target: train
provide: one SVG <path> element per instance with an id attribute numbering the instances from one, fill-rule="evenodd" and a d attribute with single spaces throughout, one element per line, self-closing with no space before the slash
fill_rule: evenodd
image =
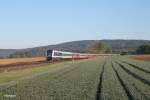
<path id="1" fill-rule="evenodd" d="M 82 53 L 78 53 L 70 52 L 55 50 L 47 50 L 46 55 L 47 62 L 48 61 L 61 60 L 61 59 L 65 60 L 70 59 L 74 60 L 79 59 L 85 59 L 101 56 L 103 57 L 108 56 L 112 56 L 121 55 L 119 54 L 96 54 Z"/>

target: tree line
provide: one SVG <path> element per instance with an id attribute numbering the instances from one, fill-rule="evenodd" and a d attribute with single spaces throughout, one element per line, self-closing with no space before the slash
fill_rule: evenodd
<path id="1" fill-rule="evenodd" d="M 93 47 L 89 49 L 90 53 L 114 53 L 111 47 L 101 42 L 97 42 L 99 43 L 96 43 Z M 123 49 L 120 53 L 121 55 L 132 54 L 150 54 L 150 44 L 145 44 L 140 46 L 134 51 L 123 51 Z"/>

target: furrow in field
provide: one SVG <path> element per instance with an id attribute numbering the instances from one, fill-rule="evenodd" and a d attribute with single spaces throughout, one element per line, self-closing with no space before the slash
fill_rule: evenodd
<path id="1" fill-rule="evenodd" d="M 117 70 L 118 74 L 126 86 L 128 88 L 129 92 L 135 100 L 149 100 L 150 99 L 149 95 L 150 87 L 139 80 L 135 78 L 126 72 L 121 68 L 119 64 L 115 63 L 113 63 L 116 70 Z"/>
<path id="2" fill-rule="evenodd" d="M 124 89 L 126 93 L 127 97 L 128 95 L 128 100 L 134 100 L 134 97 L 133 97 L 125 83 L 124 83 L 122 79 L 119 75 L 117 71 L 114 67 L 113 63 L 112 62 L 112 67 L 114 71 L 115 72 L 118 79 L 120 83 Z"/>
<path id="3" fill-rule="evenodd" d="M 134 87 L 136 91 L 140 93 L 145 99 L 145 100 L 149 100 L 150 98 L 149 98 L 138 88 L 135 84 L 131 85 Z"/>
<path id="4" fill-rule="evenodd" d="M 150 65 L 149 67 L 150 63 L 150 62 L 146 61 L 141 61 L 128 58 L 121 58 L 117 59 L 131 64 L 143 69 L 147 71 L 145 72 L 150 72 Z"/>
<path id="5" fill-rule="evenodd" d="M 150 74 L 146 73 L 145 72 L 135 68 L 130 65 L 129 65 L 125 63 L 120 62 L 125 68 L 138 75 L 140 76 L 138 77 L 141 77 L 148 81 L 150 81 Z M 118 62 L 119 62 L 119 61 L 118 60 Z"/>
<path id="6" fill-rule="evenodd" d="M 101 100 L 101 97 L 102 85 L 103 78 L 104 68 L 106 64 L 106 60 L 105 63 L 103 65 L 102 70 L 100 74 L 99 83 L 97 89 L 96 96 L 96 100 Z"/>
<path id="7" fill-rule="evenodd" d="M 125 67 L 123 67 L 125 66 L 120 63 L 116 62 L 123 70 L 135 78 L 139 80 L 145 84 L 148 84 L 146 85 L 150 86 L 150 81 L 147 80 L 139 76 L 139 75 L 132 72 Z"/>
<path id="8" fill-rule="evenodd" d="M 121 100 L 119 99 L 124 100 L 128 100 L 128 98 L 125 92 L 118 79 L 114 71 L 113 70 L 112 66 L 111 65 L 111 60 L 109 60 L 111 59 L 107 60 L 107 64 L 105 66 L 105 70 L 103 76 L 102 87 L 101 100 Z"/>
<path id="9" fill-rule="evenodd" d="M 132 67 L 136 68 L 137 69 L 146 73 L 150 74 L 150 71 L 144 69 L 139 67 L 140 66 L 135 65 L 125 61 L 120 60 L 120 61 L 129 65 Z"/>

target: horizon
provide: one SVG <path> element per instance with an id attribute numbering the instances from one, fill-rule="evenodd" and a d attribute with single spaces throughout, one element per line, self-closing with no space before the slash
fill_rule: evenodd
<path id="1" fill-rule="evenodd" d="M 103 40 L 122 39 L 127 40 L 125 39 L 132 40 L 150 40 L 150 19 L 149 21 L 150 15 L 150 1 L 144 0 L 126 0 L 122 1 L 116 0 L 96 0 L 90 1 L 84 0 L 82 1 L 78 0 L 74 1 L 66 0 L 63 1 L 59 0 L 55 1 L 41 0 L 26 0 L 22 1 L 18 0 L 10 1 L 12 0 L 8 0 L 4 1 L 0 1 L 0 14 L 1 12 L 0 21 L 0 36 L 1 34 L 0 40 L 1 40 L 0 44 L 0 48 L 5 49 L 18 49 L 31 48 L 41 46 L 52 45 L 71 41 L 88 40 Z"/>

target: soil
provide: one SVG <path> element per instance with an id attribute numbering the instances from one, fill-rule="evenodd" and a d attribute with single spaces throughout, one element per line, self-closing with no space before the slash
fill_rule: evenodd
<path id="1" fill-rule="evenodd" d="M 130 57 L 137 60 L 150 61 L 150 55 L 137 55 L 135 56 Z"/>

